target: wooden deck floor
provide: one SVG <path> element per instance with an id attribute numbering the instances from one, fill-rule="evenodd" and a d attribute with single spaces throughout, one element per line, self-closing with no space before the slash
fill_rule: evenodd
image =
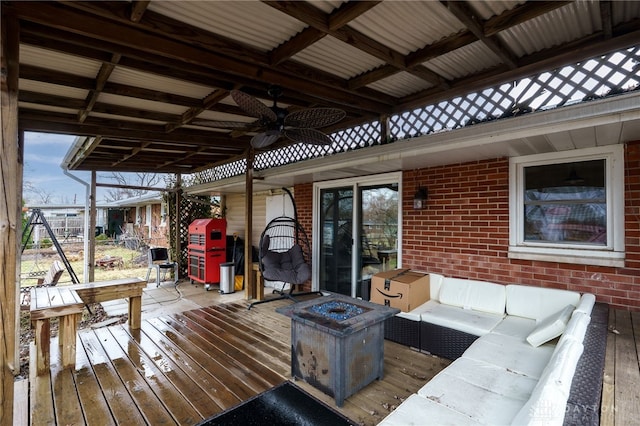
<path id="1" fill-rule="evenodd" d="M 291 302 L 280 301 L 247 310 L 244 300 L 144 320 L 141 330 L 133 332 L 125 325 L 80 331 L 76 370 L 62 370 L 58 364 L 54 364 L 50 376 L 31 377 L 29 410 L 32 425 L 51 425 L 170 424 L 191 425 L 233 406 L 290 378 L 290 319 L 274 312 L 275 308 Z M 601 425 L 635 425 L 640 415 L 640 369 L 638 361 L 640 350 L 640 313 L 611 310 L 610 315 L 601 414 Z M 391 342 L 385 342 L 385 379 L 375 382 L 346 400 L 344 406 L 338 410 L 359 424 L 375 425 L 406 397 L 415 391 L 450 362 L 420 353 Z M 298 381 L 299 385 L 319 399 L 335 407 L 331 398 L 305 383 Z M 57 359 L 57 344 L 52 342 L 52 359 Z"/>
<path id="2" fill-rule="evenodd" d="M 237 404 L 290 378 L 290 319 L 274 312 L 275 308 L 291 302 L 279 301 L 246 310 L 247 302 L 241 301 L 143 320 L 142 330 L 133 332 L 126 326 L 113 326 L 79 332 L 76 370 L 62 370 L 57 364 L 53 366 L 50 376 L 31 377 L 31 413 L 33 425 L 107 425 L 111 424 L 150 425 L 170 424 L 191 425 Z M 356 422 L 365 425 L 376 424 L 404 399 L 449 363 L 445 360 L 416 352 L 392 342 L 385 342 L 385 380 L 375 382 L 346 400 L 344 406 L 338 410 Z M 299 386 L 335 408 L 334 400 L 305 383 L 298 381 Z M 52 359 L 57 359 L 57 343 L 52 342 Z"/>
<path id="3" fill-rule="evenodd" d="M 640 417 L 640 313 L 617 310 L 609 310 L 609 328 L 605 366 L 600 424 L 604 426 L 624 426 L 638 424 Z"/>

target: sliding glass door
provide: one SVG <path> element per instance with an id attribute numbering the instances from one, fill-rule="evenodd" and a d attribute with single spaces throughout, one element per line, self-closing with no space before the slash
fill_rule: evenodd
<path id="1" fill-rule="evenodd" d="M 314 250 L 317 268 L 313 268 L 319 283 L 319 289 L 357 297 L 367 298 L 370 279 L 374 273 L 398 266 L 399 208 L 400 204 L 399 195 L 400 177 L 397 173 L 359 181 L 341 182 L 316 184 L 317 207 L 314 217 Z"/>

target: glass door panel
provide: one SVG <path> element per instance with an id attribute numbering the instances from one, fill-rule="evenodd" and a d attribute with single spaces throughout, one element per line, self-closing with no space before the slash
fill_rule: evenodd
<path id="1" fill-rule="evenodd" d="M 319 275 L 320 289 L 351 296 L 352 282 L 352 270 L 353 244 L 352 233 L 353 203 L 353 190 L 352 187 L 321 189 L 320 230 L 320 262 Z"/>
<path id="2" fill-rule="evenodd" d="M 358 229 L 360 233 L 357 251 L 360 255 L 356 258 L 358 263 L 358 271 L 356 291 L 356 296 L 367 298 L 371 277 L 375 274 L 382 271 L 395 268 L 397 263 L 398 215 L 398 183 L 359 187 Z"/>
<path id="3" fill-rule="evenodd" d="M 397 267 L 398 211 L 398 183 L 367 186 L 352 185 L 348 187 L 328 188 L 320 190 L 320 220 L 319 277 L 320 289 L 356 297 L 368 298 L 370 279 L 375 273 Z"/>

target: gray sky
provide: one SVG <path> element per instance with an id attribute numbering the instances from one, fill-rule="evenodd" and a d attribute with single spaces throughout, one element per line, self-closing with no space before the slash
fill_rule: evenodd
<path id="1" fill-rule="evenodd" d="M 50 204 L 63 204 L 72 203 L 84 205 L 86 190 L 84 186 L 64 174 L 60 165 L 66 154 L 72 145 L 75 138 L 74 136 L 27 132 L 25 136 L 24 163 L 24 182 L 44 193 L 51 195 Z M 41 197 L 32 192 L 25 191 L 23 195 L 28 202 L 35 203 L 42 202 Z M 90 172 L 72 172 L 75 175 L 90 184 Z M 103 199 L 98 192 L 97 201 Z"/>

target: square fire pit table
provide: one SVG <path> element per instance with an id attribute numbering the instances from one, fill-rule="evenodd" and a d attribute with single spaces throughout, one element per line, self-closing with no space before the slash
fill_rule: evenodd
<path id="1" fill-rule="evenodd" d="M 337 294 L 332 294 L 279 308 L 275 311 L 291 317 L 291 364 L 292 376 L 300 378 L 335 399 L 337 406 L 342 406 L 345 399 L 375 380 L 383 379 L 384 357 L 384 320 L 398 313 L 399 309 L 372 303 Z"/>

